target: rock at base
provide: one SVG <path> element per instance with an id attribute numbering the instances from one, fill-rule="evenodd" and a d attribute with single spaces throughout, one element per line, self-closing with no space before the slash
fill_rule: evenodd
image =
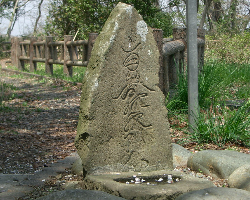
<path id="1" fill-rule="evenodd" d="M 245 191 L 243 190 L 231 188 L 221 188 L 215 187 L 213 188 L 209 188 L 201 190 L 195 191 L 190 192 L 182 195 L 177 198 L 176 200 L 237 200 L 250 200 L 250 192 Z"/>
<path id="2" fill-rule="evenodd" d="M 229 176 L 228 181 L 229 187 L 234 188 L 236 188 L 246 190 L 250 192 L 250 164 L 246 164 L 238 168 Z"/>
<path id="3" fill-rule="evenodd" d="M 177 144 L 173 143 L 172 144 L 172 149 L 173 153 L 172 151 L 173 157 L 173 166 L 176 167 L 184 166 L 185 168 L 187 165 L 188 159 L 192 154 L 192 153 L 183 147 Z"/>
<path id="4" fill-rule="evenodd" d="M 173 200 L 182 194 L 195 190 L 198 190 L 212 187 L 214 186 L 212 182 L 201 178 L 197 178 L 190 175 L 184 174 L 177 171 L 168 171 L 162 170 L 164 171 L 144 172 L 139 173 L 131 172 L 113 173 L 97 175 L 87 175 L 82 184 L 82 188 L 92 190 L 94 189 L 99 190 L 128 199 L 141 200 L 159 200 L 166 199 Z M 144 177 L 145 181 L 149 177 L 155 176 L 159 177 L 165 175 L 171 174 L 173 177 L 176 176 L 181 177 L 180 181 L 175 183 L 169 184 L 168 183 L 158 184 L 157 185 L 145 183 L 139 184 L 131 184 L 123 183 L 115 181 L 121 179 L 131 177 Z"/>
<path id="5" fill-rule="evenodd" d="M 197 171 L 202 171 L 202 173 L 218 178 L 227 179 L 236 169 L 245 164 L 249 164 L 250 162 L 250 155 L 248 154 L 240 153 L 235 151 L 225 150 L 204 150 L 206 151 L 201 151 L 194 154 L 188 159 L 188 163 L 187 164 L 190 169 Z"/>

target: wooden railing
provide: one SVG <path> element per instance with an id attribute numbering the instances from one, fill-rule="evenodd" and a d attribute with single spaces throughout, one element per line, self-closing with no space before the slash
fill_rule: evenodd
<path id="1" fill-rule="evenodd" d="M 24 70 L 25 61 L 30 63 L 30 72 L 34 72 L 37 68 L 37 63 L 40 62 L 45 63 L 45 72 L 48 74 L 53 75 L 53 64 L 57 64 L 64 65 L 63 72 L 69 76 L 72 76 L 73 72 L 72 66 L 81 66 L 86 67 L 91 54 L 92 49 L 94 41 L 98 35 L 95 33 L 89 33 L 89 40 L 83 40 L 73 41 L 73 36 L 69 35 L 64 36 L 64 41 L 54 41 L 53 37 L 49 36 L 43 41 L 33 37 L 29 40 L 22 40 L 22 38 L 12 38 L 11 43 L 12 44 L 11 51 L 11 58 L 12 64 L 21 70 Z"/>
<path id="2" fill-rule="evenodd" d="M 89 33 L 89 40 L 83 40 L 73 41 L 73 36 L 69 35 L 64 36 L 64 41 L 54 41 L 53 37 L 49 36 L 43 41 L 33 37 L 29 40 L 23 40 L 20 38 L 11 38 L 11 61 L 14 66 L 18 67 L 18 69 L 23 70 L 25 62 L 29 62 L 30 72 L 34 72 L 37 68 L 37 63 L 41 62 L 45 63 L 45 69 L 46 73 L 53 75 L 53 64 L 59 64 L 64 66 L 63 70 L 68 76 L 72 76 L 73 72 L 73 66 L 79 66 L 86 67 L 91 54 L 93 44 L 98 34 L 96 33 Z M 160 54 L 159 85 L 164 94 L 167 95 L 170 89 L 175 87 L 178 82 L 178 74 L 186 71 L 187 55 L 187 50 L 186 28 L 175 28 L 173 31 L 173 38 L 163 38 L 162 29 L 153 29 L 154 36 L 157 43 Z M 199 67 L 201 70 L 204 62 L 205 35 L 203 30 L 198 29 L 198 37 L 197 39 Z"/>
<path id="3" fill-rule="evenodd" d="M 163 57 L 163 72 L 164 70 L 163 77 L 163 84 L 161 87 L 161 89 L 165 95 L 167 95 L 170 89 L 175 88 L 175 87 L 178 82 L 179 73 L 181 73 L 186 72 L 187 60 L 187 47 L 186 28 L 176 28 L 174 29 L 173 30 L 173 38 L 164 38 L 163 41 L 162 53 Z M 205 36 L 205 31 L 202 29 L 198 29 L 197 41 L 198 53 L 198 66 L 200 70 L 201 71 L 204 64 L 204 58 Z"/>

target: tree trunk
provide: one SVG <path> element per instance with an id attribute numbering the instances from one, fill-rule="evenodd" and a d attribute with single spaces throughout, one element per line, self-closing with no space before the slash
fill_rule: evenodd
<path id="1" fill-rule="evenodd" d="M 237 0 L 231 0 L 229 14 L 230 12 L 230 22 L 232 30 L 234 30 L 236 27 L 235 23 L 236 21 L 236 9 L 238 2 Z"/>
<path id="2" fill-rule="evenodd" d="M 204 4 L 205 3 L 204 9 L 202 15 L 202 16 L 199 27 L 200 28 L 202 29 L 204 25 L 206 17 L 208 14 L 208 10 L 211 4 L 212 0 L 205 0 Z"/>
<path id="3" fill-rule="evenodd" d="M 217 22 L 218 24 L 219 22 L 220 21 L 222 17 L 221 18 L 222 14 L 222 7 L 221 2 L 217 0 L 213 0 L 214 5 L 214 9 L 212 14 L 213 18 L 213 21 Z"/>
<path id="4" fill-rule="evenodd" d="M 10 38 L 13 27 L 12 25 L 14 21 L 15 20 L 16 20 L 15 16 L 17 13 L 18 8 L 18 4 L 19 0 L 16 0 L 15 5 L 13 9 L 13 10 L 10 21 L 9 26 L 7 31 L 7 35 L 9 39 Z"/>
<path id="5" fill-rule="evenodd" d="M 34 28 L 33 34 L 34 36 L 37 32 L 37 30 L 38 22 L 41 16 L 41 6 L 43 2 L 43 0 L 41 0 L 38 6 L 38 9 L 39 13 L 35 23 Z"/>

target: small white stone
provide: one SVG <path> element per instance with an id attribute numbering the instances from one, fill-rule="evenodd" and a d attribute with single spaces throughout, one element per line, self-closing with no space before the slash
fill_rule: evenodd
<path id="1" fill-rule="evenodd" d="M 137 182 L 140 182 L 140 178 L 135 178 L 136 183 Z"/>

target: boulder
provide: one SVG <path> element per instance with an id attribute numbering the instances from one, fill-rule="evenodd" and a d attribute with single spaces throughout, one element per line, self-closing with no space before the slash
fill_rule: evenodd
<path id="1" fill-rule="evenodd" d="M 173 165 L 174 167 L 187 166 L 188 159 L 192 154 L 192 153 L 183 147 L 177 144 L 173 143 L 172 142 L 172 147 L 173 161 Z"/>
<path id="2" fill-rule="evenodd" d="M 226 188 L 212 187 L 214 188 L 210 188 L 194 191 L 190 192 L 182 195 L 175 199 L 178 200 L 249 200 L 250 198 L 250 192 L 243 190 L 232 188 Z"/>
<path id="3" fill-rule="evenodd" d="M 95 175 L 87 175 L 82 184 L 82 189 L 95 190 L 100 190 L 115 195 L 119 194 L 119 196 L 129 200 L 164 200 L 162 199 L 174 200 L 180 195 L 191 191 L 214 187 L 213 182 L 202 178 L 198 178 L 191 175 L 172 170 L 170 171 L 162 171 L 138 172 L 131 172 L 111 173 Z M 173 179 L 177 178 L 180 180 L 175 182 L 169 183 L 167 181 L 170 174 L 172 175 Z M 130 180 L 135 180 L 135 177 L 140 179 L 140 180 L 144 179 L 146 182 L 136 183 Z M 161 180 L 159 183 L 159 179 Z"/>
<path id="4" fill-rule="evenodd" d="M 83 175 L 83 170 L 82 161 L 80 157 L 74 162 L 73 166 L 72 164 L 72 169 L 71 169 L 73 174 L 82 175 Z"/>
<path id="5" fill-rule="evenodd" d="M 172 156 L 172 149 L 167 112 L 165 105 L 165 97 L 159 87 L 159 52 L 154 38 L 152 29 L 144 22 L 142 17 L 138 13 L 132 6 L 122 3 L 118 3 L 111 13 L 104 26 L 101 32 L 95 41 L 91 55 L 83 81 L 79 117 L 75 145 L 83 164 L 83 174 L 97 174 L 111 172 L 134 171 L 151 171 L 169 169 L 173 169 Z"/>
<path id="6" fill-rule="evenodd" d="M 245 165 L 250 163 L 250 155 L 229 150 L 204 150 L 206 151 L 201 151 L 194 154 L 190 157 L 189 157 L 187 165 L 191 170 L 198 171 L 211 176 L 217 178 L 227 179 L 235 170 L 241 166 Z"/>
<path id="7" fill-rule="evenodd" d="M 230 175 L 228 179 L 228 183 L 231 188 L 236 188 L 245 190 L 250 191 L 250 164 L 246 164 L 238 168 Z"/>

